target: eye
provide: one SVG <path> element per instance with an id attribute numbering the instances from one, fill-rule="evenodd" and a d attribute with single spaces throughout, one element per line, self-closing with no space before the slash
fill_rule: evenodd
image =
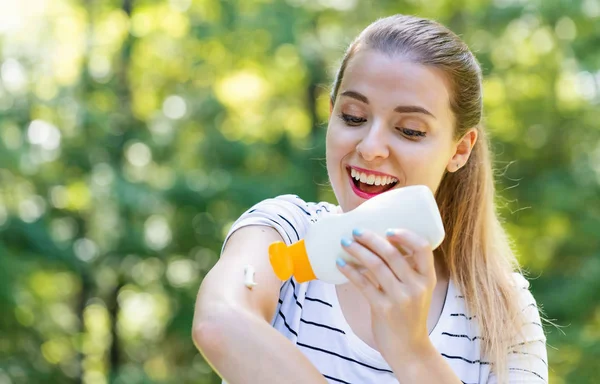
<path id="1" fill-rule="evenodd" d="M 343 113 L 342 112 L 339 116 L 347 125 L 352 126 L 357 126 L 367 121 L 366 120 L 366 119 Z"/>
<path id="2" fill-rule="evenodd" d="M 406 128 L 397 128 L 399 131 L 410 139 L 415 140 L 421 137 L 425 137 L 426 136 L 426 132 L 421 131 L 417 130 L 414 130 Z"/>

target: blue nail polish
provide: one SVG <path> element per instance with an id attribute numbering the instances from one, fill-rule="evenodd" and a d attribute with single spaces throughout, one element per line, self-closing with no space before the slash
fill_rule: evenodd
<path id="1" fill-rule="evenodd" d="M 358 228 L 354 228 L 356 229 L 352 229 L 354 230 L 352 231 L 353 235 L 358 237 L 362 235 L 363 234 L 363 230 Z"/>
<path id="2" fill-rule="evenodd" d="M 346 264 L 345 260 L 342 260 L 344 259 L 338 257 L 336 260 L 336 264 L 341 267 L 344 267 Z"/>
<path id="3" fill-rule="evenodd" d="M 343 237 L 341 240 L 341 244 L 345 247 L 347 247 L 351 245 L 353 241 L 354 240 L 348 239 L 350 238 Z"/>
<path id="4" fill-rule="evenodd" d="M 395 235 L 396 233 L 396 231 L 395 230 L 390 228 L 386 232 L 386 236 L 390 236 L 390 237 Z"/>

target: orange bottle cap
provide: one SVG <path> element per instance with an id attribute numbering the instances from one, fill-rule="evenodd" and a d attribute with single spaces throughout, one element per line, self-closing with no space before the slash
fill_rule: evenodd
<path id="1" fill-rule="evenodd" d="M 299 283 L 301 283 L 312 280 L 316 279 L 315 275 L 306 252 L 305 243 L 303 238 L 301 240 L 293 244 L 289 248 L 289 250 L 294 268 L 294 276 Z"/>
<path id="2" fill-rule="evenodd" d="M 271 243 L 269 247 L 269 256 L 270 262 L 274 272 L 279 279 L 283 281 L 288 280 L 292 275 L 294 271 L 292 260 L 288 252 L 288 248 L 284 242 L 278 241 L 277 242 Z"/>
<path id="3" fill-rule="evenodd" d="M 278 278 L 283 281 L 287 280 L 293 275 L 299 283 L 317 279 L 309 261 L 305 246 L 304 239 L 302 239 L 288 247 L 281 241 L 272 243 L 269 247 L 270 262 L 273 269 Z"/>

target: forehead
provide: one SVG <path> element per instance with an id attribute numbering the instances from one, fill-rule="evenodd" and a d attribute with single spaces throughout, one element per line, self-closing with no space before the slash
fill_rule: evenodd
<path id="1" fill-rule="evenodd" d="M 350 59 L 340 86 L 339 93 L 349 90 L 361 93 L 368 98 L 369 103 L 384 108 L 390 105 L 392 109 L 399 105 L 414 105 L 423 107 L 431 112 L 438 118 L 451 118 L 449 83 L 445 74 L 439 69 L 431 66 L 415 63 L 400 55 L 388 55 L 375 50 L 365 49 L 359 51 Z"/>

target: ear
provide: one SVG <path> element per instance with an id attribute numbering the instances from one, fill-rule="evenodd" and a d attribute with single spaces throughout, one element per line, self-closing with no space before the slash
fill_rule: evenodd
<path id="1" fill-rule="evenodd" d="M 448 172 L 455 172 L 464 166 L 468 160 L 478 137 L 478 131 L 476 128 L 472 128 L 466 132 L 458 142 L 454 144 L 454 151 L 453 155 L 447 164 L 447 168 Z"/>
<path id="2" fill-rule="evenodd" d="M 333 109 L 334 103 L 333 105 L 333 101 L 330 97 L 330 101 L 329 105 L 330 105 L 329 114 L 331 117 L 331 114 Z"/>

